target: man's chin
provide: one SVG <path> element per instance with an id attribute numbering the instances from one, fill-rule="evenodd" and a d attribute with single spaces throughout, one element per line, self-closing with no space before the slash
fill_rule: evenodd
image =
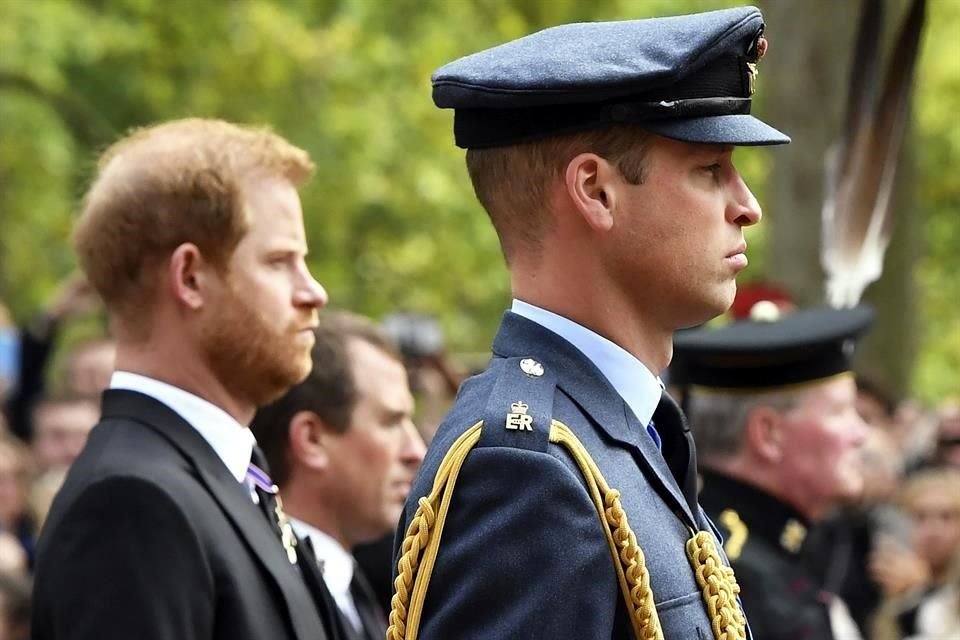
<path id="1" fill-rule="evenodd" d="M 681 320 L 676 328 L 679 329 L 685 329 L 700 326 L 727 312 L 732 304 L 733 300 L 733 294 L 729 296 L 717 295 L 714 299 L 703 299 L 700 304 L 696 306 L 691 306 L 690 310 Z"/>
<path id="2" fill-rule="evenodd" d="M 257 397 L 253 400 L 258 408 L 265 406 L 279 399 L 293 387 L 304 381 L 311 371 L 310 361 L 308 359 L 305 365 L 295 369 L 292 368 L 286 372 L 272 377 L 265 376 L 261 384 L 257 389 Z"/>

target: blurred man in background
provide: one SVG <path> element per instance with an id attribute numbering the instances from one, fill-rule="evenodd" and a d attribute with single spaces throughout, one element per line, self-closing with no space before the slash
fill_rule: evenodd
<path id="1" fill-rule="evenodd" d="M 312 355 L 314 367 L 307 379 L 258 412 L 251 426 L 267 458 L 296 532 L 311 543 L 327 585 L 335 599 L 349 639 L 381 640 L 386 630 L 386 617 L 367 581 L 350 554 L 356 545 L 376 540 L 395 529 L 402 508 L 426 448 L 412 420 L 414 403 L 400 352 L 371 320 L 345 312 L 327 312 L 321 316 Z"/>
<path id="2" fill-rule="evenodd" d="M 687 387 L 686 402 L 704 478 L 700 502 L 723 534 L 724 548 L 736 574 L 745 611 L 756 637 L 765 640 L 847 640 L 850 635 L 834 636 L 831 625 L 834 614 L 821 597 L 820 586 L 801 558 L 808 529 L 841 502 L 857 497 L 864 487 L 858 457 L 868 429 L 856 410 L 856 386 L 850 368 L 854 340 L 865 331 L 872 317 L 865 307 L 851 310 L 810 310 L 767 322 L 743 321 L 715 330 L 709 328 L 677 333 L 670 381 Z"/>

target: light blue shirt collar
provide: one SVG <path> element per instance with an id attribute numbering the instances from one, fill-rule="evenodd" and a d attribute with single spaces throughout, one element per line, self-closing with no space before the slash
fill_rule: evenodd
<path id="1" fill-rule="evenodd" d="M 525 302 L 514 299 L 511 308 L 512 312 L 534 322 L 555 333 L 569 342 L 586 356 L 601 372 L 632 410 L 642 425 L 648 425 L 661 398 L 663 385 L 659 377 L 654 375 L 643 363 L 618 345 L 581 325 L 555 313 Z"/>

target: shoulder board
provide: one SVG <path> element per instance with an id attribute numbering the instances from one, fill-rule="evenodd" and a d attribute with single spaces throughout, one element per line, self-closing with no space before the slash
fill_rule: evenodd
<path id="1" fill-rule="evenodd" d="M 509 358 L 503 361 L 484 410 L 481 434 L 477 447 L 512 447 L 543 452 L 547 450 L 553 411 L 554 392 L 556 385 L 556 374 L 546 369 L 538 359 L 529 356 Z"/>

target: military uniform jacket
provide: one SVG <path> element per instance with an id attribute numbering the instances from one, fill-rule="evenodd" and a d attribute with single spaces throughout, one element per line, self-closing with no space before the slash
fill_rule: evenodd
<path id="1" fill-rule="evenodd" d="M 462 432 L 484 419 L 480 440 L 465 459 L 451 502 L 423 610 L 419 637 L 425 640 L 582 639 L 621 639 L 633 637 L 605 534 L 581 472 L 566 450 L 547 441 L 550 419 L 556 419 L 571 429 L 585 446 L 610 486 L 620 491 L 624 510 L 643 550 L 664 635 L 671 640 L 694 640 L 713 637 L 704 602 L 684 547 L 692 530 L 710 526 L 696 502 L 695 462 L 691 439 L 678 407 L 665 395 L 653 418 L 663 441 L 663 456 L 626 403 L 586 357 L 561 337 L 529 320 L 508 312 L 495 339 L 492 359 L 486 371 L 465 383 L 451 412 L 440 427 L 415 482 L 402 518 L 396 553 L 420 497 L 429 493 L 442 458 Z M 506 430 L 513 404 L 520 402 L 532 418 L 531 430 Z"/>
<path id="2" fill-rule="evenodd" d="M 289 560 L 266 515 L 252 502 L 247 486 L 237 481 L 198 432 L 163 403 L 134 391 L 108 390 L 104 396 L 103 415 L 54 502 L 39 542 L 33 604 L 32 639 L 41 640 L 326 640 L 315 598 L 302 574 Z"/>
<path id="3" fill-rule="evenodd" d="M 818 583 L 802 558 L 808 523 L 798 512 L 758 489 L 725 476 L 705 471 L 700 499 L 704 508 L 724 536 L 724 549 L 735 571 L 741 590 L 741 600 L 752 629 L 758 640 L 833 640 L 828 611 L 828 596 L 820 590 Z"/>

